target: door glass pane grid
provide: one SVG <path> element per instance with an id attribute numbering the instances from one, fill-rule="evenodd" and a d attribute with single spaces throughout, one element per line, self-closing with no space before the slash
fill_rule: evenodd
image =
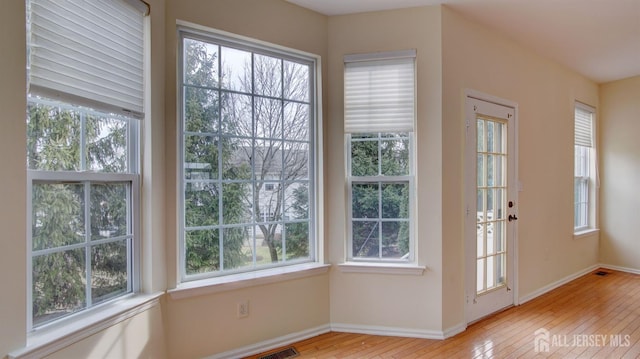
<path id="1" fill-rule="evenodd" d="M 477 247 L 476 286 L 477 294 L 482 294 L 506 285 L 506 193 L 507 189 L 506 170 L 507 165 L 506 136 L 506 122 L 480 116 L 477 120 L 477 236 Z"/>

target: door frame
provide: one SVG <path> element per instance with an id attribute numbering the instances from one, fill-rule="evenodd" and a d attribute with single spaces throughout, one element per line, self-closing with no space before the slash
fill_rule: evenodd
<path id="1" fill-rule="evenodd" d="M 518 105 L 516 102 L 491 95 L 472 89 L 464 89 L 463 114 L 463 127 L 465 130 L 464 140 L 463 181 L 463 189 L 464 203 L 463 208 L 464 228 L 463 232 L 464 252 L 464 302 L 465 306 L 464 313 L 465 326 L 470 324 L 467 304 L 469 299 L 473 293 L 468 293 L 470 276 L 468 275 L 469 267 L 468 259 L 470 249 L 467 244 L 467 238 L 468 220 L 467 209 L 471 210 L 470 202 L 476 198 L 476 172 L 468 170 L 472 164 L 468 163 L 470 158 L 475 158 L 475 154 L 476 148 L 468 145 L 469 141 L 467 127 L 473 124 L 467 124 L 467 102 L 472 99 L 486 102 L 514 109 L 513 128 L 513 138 L 508 139 L 514 143 L 513 152 L 514 160 L 512 165 L 514 173 L 514 183 L 510 185 L 515 186 L 513 193 L 514 198 L 508 199 L 515 202 L 515 213 L 518 213 L 519 206 L 518 195 L 522 188 L 518 175 L 519 150 L 518 141 L 518 130 L 519 114 Z M 514 221 L 512 234 L 510 233 L 512 245 L 512 265 L 513 277 L 509 284 L 513 293 L 513 306 L 519 305 L 518 261 L 518 221 Z M 470 193 L 469 186 L 473 186 L 473 197 Z M 469 151 L 473 151 L 474 155 L 470 157 Z"/>

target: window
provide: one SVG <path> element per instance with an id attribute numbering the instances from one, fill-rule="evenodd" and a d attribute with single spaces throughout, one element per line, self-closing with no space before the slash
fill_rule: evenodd
<path id="1" fill-rule="evenodd" d="M 143 42 L 144 28 L 142 11 L 124 1 L 69 1 L 29 0 L 27 4 L 28 78 L 29 92 L 27 102 L 28 236 L 28 330 L 34 329 L 61 318 L 136 291 L 138 286 L 136 274 L 138 239 L 138 122 L 143 116 Z"/>
<path id="2" fill-rule="evenodd" d="M 415 51 L 408 51 L 367 55 L 351 55 L 345 57 L 345 128 L 347 147 L 348 214 L 348 260 L 356 260 L 409 262 L 414 260 L 412 219 L 413 215 L 413 181 L 414 175 L 413 154 L 413 131 L 415 119 Z"/>
<path id="3" fill-rule="evenodd" d="M 577 103 L 575 108 L 574 167 L 574 231 L 577 232 L 595 228 L 595 200 L 593 184 L 595 182 L 593 177 L 595 170 L 595 153 L 593 140 L 594 114 L 594 109 L 581 103 Z"/>
<path id="4" fill-rule="evenodd" d="M 180 38 L 182 55 L 180 64 L 181 142 L 182 161 L 181 180 L 181 261 L 182 277 L 184 281 L 315 261 L 315 127 L 315 58 L 290 50 L 268 46 L 212 33 L 198 33 L 182 28 Z"/>

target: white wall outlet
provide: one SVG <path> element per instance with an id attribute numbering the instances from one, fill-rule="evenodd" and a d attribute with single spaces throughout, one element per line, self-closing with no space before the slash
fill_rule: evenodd
<path id="1" fill-rule="evenodd" d="M 245 300 L 240 302 L 237 304 L 237 317 L 240 318 L 244 318 L 249 316 L 249 300 Z"/>

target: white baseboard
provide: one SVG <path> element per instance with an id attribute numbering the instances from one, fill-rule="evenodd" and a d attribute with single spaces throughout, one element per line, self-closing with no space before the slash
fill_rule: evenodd
<path id="1" fill-rule="evenodd" d="M 206 357 L 206 359 L 228 359 L 250 356 L 285 346 L 316 336 L 327 333 L 331 331 L 330 324 L 317 327 L 279 337 L 240 348 Z"/>
<path id="2" fill-rule="evenodd" d="M 518 305 L 524 304 L 525 303 L 544 294 L 561 286 L 586 274 L 602 266 L 599 264 L 595 264 L 575 273 L 560 279 L 541 288 L 519 298 Z"/>
<path id="3" fill-rule="evenodd" d="M 444 330 L 443 336 L 445 340 L 446 339 L 450 338 L 456 335 L 465 331 L 467 327 L 463 322 L 459 324 Z"/>
<path id="4" fill-rule="evenodd" d="M 640 269 L 637 269 L 619 266 L 607 264 L 601 264 L 599 265 L 601 268 L 619 271 L 633 274 L 637 274 L 640 275 Z"/>
<path id="5" fill-rule="evenodd" d="M 445 334 L 441 331 L 416 329 L 379 326 L 358 325 L 339 323 L 331 323 L 331 330 L 335 332 L 342 332 L 362 334 L 372 335 L 406 337 L 428 339 L 445 339 Z"/>

